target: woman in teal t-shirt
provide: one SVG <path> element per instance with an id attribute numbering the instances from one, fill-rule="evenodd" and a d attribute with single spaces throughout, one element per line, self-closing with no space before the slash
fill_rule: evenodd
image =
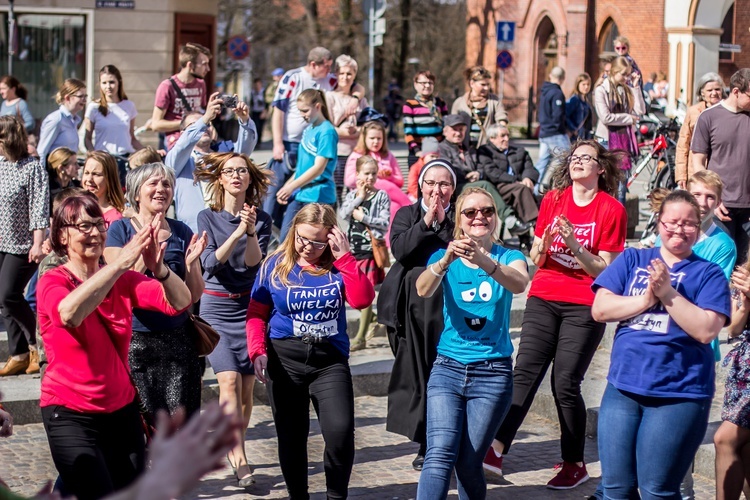
<path id="1" fill-rule="evenodd" d="M 429 260 L 430 264 L 417 280 L 417 293 L 423 297 L 431 296 L 442 282 L 444 293 L 444 329 L 438 345 L 438 355 L 430 375 L 427 390 L 427 451 L 418 487 L 417 499 L 445 499 L 448 493 L 451 471 L 455 468 L 460 498 L 484 498 L 486 490 L 482 461 L 503 418 L 511 403 L 513 385 L 511 356 L 513 351 L 509 331 L 509 317 L 513 293 L 523 293 L 529 281 L 526 260 L 521 252 L 507 249 L 495 243 L 499 227 L 497 210 L 491 195 L 483 189 L 469 188 L 459 196 L 456 206 L 457 219 L 454 239 L 447 248 L 436 251 Z"/>
<path id="2" fill-rule="evenodd" d="M 333 173 L 336 167 L 338 136 L 334 126 L 332 124 L 323 91 L 315 89 L 307 89 L 300 93 L 297 100 L 297 108 L 302 116 L 310 125 L 305 130 L 299 147 L 295 174 L 278 191 L 276 195 L 278 203 L 288 205 L 283 219 L 279 241 L 283 242 L 294 217 L 303 206 L 312 203 L 334 205 L 336 201 L 335 185 L 333 179 Z"/>

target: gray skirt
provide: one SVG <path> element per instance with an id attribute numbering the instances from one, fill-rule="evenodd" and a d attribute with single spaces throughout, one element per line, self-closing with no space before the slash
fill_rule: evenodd
<path id="1" fill-rule="evenodd" d="M 246 323 L 246 315 L 250 297 L 246 295 L 235 299 L 203 294 L 201 299 L 200 316 L 208 322 L 220 335 L 220 340 L 215 349 L 208 357 L 211 366 L 215 373 L 226 371 L 231 371 L 246 375 L 254 374 L 253 366 L 249 358 L 247 340 L 245 327 Z"/>

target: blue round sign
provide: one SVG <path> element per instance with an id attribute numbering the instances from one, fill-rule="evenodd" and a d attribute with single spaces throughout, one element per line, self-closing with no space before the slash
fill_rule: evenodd
<path id="1" fill-rule="evenodd" d="M 503 50 L 498 53 L 496 64 L 498 68 L 503 70 L 507 69 L 511 67 L 513 62 L 513 57 L 511 53 L 507 50 Z"/>
<path id="2" fill-rule="evenodd" d="M 234 60 L 241 60 L 247 58 L 249 54 L 249 44 L 246 39 L 246 38 L 240 35 L 232 36 L 228 41 L 227 46 L 227 52 L 230 58 Z"/>

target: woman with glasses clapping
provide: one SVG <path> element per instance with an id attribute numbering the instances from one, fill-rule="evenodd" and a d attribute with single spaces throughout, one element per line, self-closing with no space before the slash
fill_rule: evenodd
<path id="1" fill-rule="evenodd" d="M 514 373 L 513 402 L 485 459 L 485 469 L 501 474 L 503 454 L 507 452 L 531 405 L 548 368 L 553 361 L 552 391 L 560 419 L 562 463 L 557 474 L 547 485 L 550 489 L 570 489 L 588 480 L 584 459 L 586 408 L 581 393 L 581 383 L 604 333 L 605 324 L 592 319 L 591 310 L 594 295 L 590 288 L 594 280 L 624 249 L 627 216 L 623 206 L 613 197 L 622 176 L 617 155 L 606 150 L 594 140 L 578 140 L 560 161 L 552 176 L 552 190 L 545 195 L 541 205 L 530 257 L 539 268 L 532 279 L 528 296 Z"/>

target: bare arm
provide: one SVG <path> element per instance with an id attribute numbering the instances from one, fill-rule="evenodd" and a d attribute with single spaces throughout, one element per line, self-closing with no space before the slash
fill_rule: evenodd
<path id="1" fill-rule="evenodd" d="M 277 107 L 272 114 L 271 123 L 272 127 L 273 147 L 273 158 L 277 160 L 282 160 L 284 151 L 283 138 L 283 132 L 286 113 Z"/>
<path id="2" fill-rule="evenodd" d="M 705 153 L 701 153 L 693 152 L 692 156 L 693 160 L 692 164 L 694 172 L 696 172 L 707 169 L 707 156 Z"/>
<path id="3" fill-rule="evenodd" d="M 710 310 L 705 310 L 690 302 L 670 286 L 668 291 L 660 299 L 670 316 L 688 335 L 702 343 L 707 344 L 717 337 L 725 322 L 725 316 L 714 311 Z"/>
<path id="4" fill-rule="evenodd" d="M 620 296 L 604 288 L 599 288 L 596 293 L 592 308 L 592 317 L 595 321 L 604 322 L 617 322 L 632 318 L 642 313 L 657 303 L 649 285 L 646 295 L 630 296 Z"/>
<path id="5" fill-rule="evenodd" d="M 151 130 L 158 132 L 165 132 L 163 133 L 173 132 L 179 130 L 180 120 L 169 120 L 163 119 L 167 111 L 155 106 L 153 110 L 151 121 Z"/>
<path id="6" fill-rule="evenodd" d="M 89 118 L 84 118 L 83 124 L 85 131 L 84 140 L 84 144 L 87 151 L 94 151 L 95 147 L 92 140 L 94 125 Z"/>
<path id="7" fill-rule="evenodd" d="M 135 151 L 138 151 L 145 148 L 140 142 L 135 135 L 135 119 L 132 119 L 129 126 L 130 128 L 131 145 Z"/>

